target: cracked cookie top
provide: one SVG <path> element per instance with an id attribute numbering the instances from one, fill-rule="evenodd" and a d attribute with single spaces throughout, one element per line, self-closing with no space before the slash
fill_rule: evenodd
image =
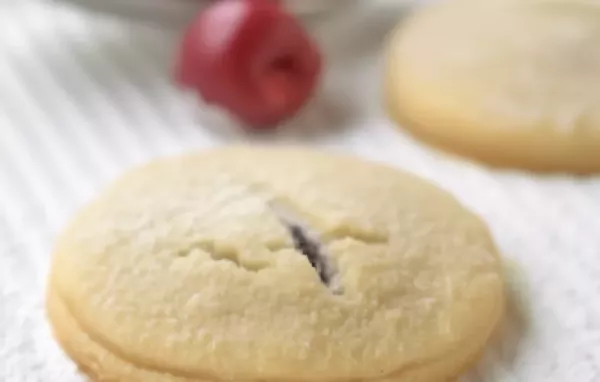
<path id="1" fill-rule="evenodd" d="M 78 213 L 56 243 L 50 285 L 74 319 L 94 342 L 128 362 L 169 373 L 208 380 L 234 379 L 238 381 L 275 379 L 281 381 L 386 379 L 408 369 L 483 346 L 502 311 L 503 285 L 499 260 L 486 226 L 444 191 L 412 175 L 354 157 L 299 148 L 276 148 L 235 146 L 156 161 L 129 172 Z"/>

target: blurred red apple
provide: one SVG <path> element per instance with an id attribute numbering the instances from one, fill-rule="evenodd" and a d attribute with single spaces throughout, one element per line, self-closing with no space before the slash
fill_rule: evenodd
<path id="1" fill-rule="evenodd" d="M 266 128 L 277 124 L 295 115 L 313 94 L 319 81 L 321 69 L 321 56 L 318 48 L 295 17 L 284 10 L 277 0 L 220 0 L 212 4 L 198 15 L 186 31 L 181 46 L 176 69 L 176 78 L 178 83 L 197 92 L 204 101 L 224 108 L 250 126 L 256 128 Z"/>

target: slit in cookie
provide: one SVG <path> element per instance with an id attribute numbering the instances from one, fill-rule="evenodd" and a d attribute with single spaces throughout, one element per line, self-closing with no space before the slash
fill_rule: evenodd
<path id="1" fill-rule="evenodd" d="M 320 250 L 320 245 L 308 237 L 307 233 L 299 226 L 291 224 L 285 224 L 293 240 L 295 248 L 305 256 L 316 271 L 322 283 L 328 286 L 331 282 L 331 277 L 327 262 L 325 260 L 323 255 Z"/>
<path id="2" fill-rule="evenodd" d="M 222 261 L 231 263 L 238 267 L 246 270 L 250 272 L 258 272 L 269 267 L 269 264 L 257 262 L 243 261 L 240 257 L 238 251 L 230 247 L 219 245 L 212 241 L 202 241 L 187 249 L 175 253 L 179 257 L 189 257 L 195 250 L 199 250 L 209 255 L 212 260 L 217 261 Z"/>
<path id="3" fill-rule="evenodd" d="M 328 233 L 328 239 L 333 241 L 338 240 L 349 239 L 356 242 L 371 245 L 383 245 L 389 243 L 389 238 L 386 233 L 366 230 L 346 225 L 342 225 Z"/>
<path id="4" fill-rule="evenodd" d="M 338 282 L 338 273 L 331 261 L 330 257 L 324 250 L 321 243 L 316 237 L 316 235 L 310 233 L 306 224 L 302 224 L 300 219 L 282 206 L 274 203 L 270 203 L 271 208 L 278 218 L 288 231 L 294 244 L 295 249 L 300 253 L 304 255 L 316 272 L 322 284 L 326 286 L 333 294 L 340 294 L 344 292 Z"/>

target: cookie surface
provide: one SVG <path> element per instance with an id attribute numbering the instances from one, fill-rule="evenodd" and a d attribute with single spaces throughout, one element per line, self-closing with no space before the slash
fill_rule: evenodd
<path id="1" fill-rule="evenodd" d="M 159 160 L 128 173 L 80 211 L 58 240 L 53 256 L 48 291 L 48 313 L 58 341 L 79 366 L 96 381 L 143 382 L 214 381 L 228 379 L 239 381 L 316 381 L 357 380 L 438 382 L 454 377 L 475 360 L 503 315 L 504 291 L 500 260 L 485 225 L 444 191 L 407 173 L 349 156 L 296 148 L 261 148 L 240 146 L 210 150 L 197 154 Z"/>
<path id="2" fill-rule="evenodd" d="M 449 151 L 479 160 L 495 166 L 522 168 L 543 171 L 561 171 L 584 173 L 600 171 L 600 3 L 589 0 L 455 0 L 441 2 L 419 9 L 391 36 L 385 78 L 386 103 L 390 115 L 415 136 Z"/>

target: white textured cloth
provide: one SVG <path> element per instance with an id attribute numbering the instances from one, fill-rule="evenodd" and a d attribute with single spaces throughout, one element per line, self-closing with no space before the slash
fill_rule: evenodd
<path id="1" fill-rule="evenodd" d="M 170 83 L 167 72 L 178 32 L 130 26 L 113 20 L 101 20 L 85 13 L 23 0 L 16 1 L 0 0 L 0 382 L 76 382 L 82 380 L 52 339 L 44 314 L 43 303 L 48 260 L 54 237 L 77 207 L 95 195 L 103 185 L 127 168 L 159 156 L 245 139 L 293 140 L 337 150 L 345 150 L 402 167 L 430 179 L 453 193 L 488 222 L 500 249 L 509 261 L 508 271 L 512 281 L 511 306 L 507 326 L 472 373 L 464 378 L 471 382 L 600 382 L 600 178 L 540 177 L 517 172 L 498 172 L 443 155 L 413 140 L 385 119 L 380 109 L 378 57 L 383 36 L 399 15 L 398 10 L 374 6 L 323 26 L 321 42 L 330 54 L 328 77 L 319 97 L 304 113 L 276 134 L 254 138 L 219 125 L 212 128 L 195 102 L 179 93 Z"/>

